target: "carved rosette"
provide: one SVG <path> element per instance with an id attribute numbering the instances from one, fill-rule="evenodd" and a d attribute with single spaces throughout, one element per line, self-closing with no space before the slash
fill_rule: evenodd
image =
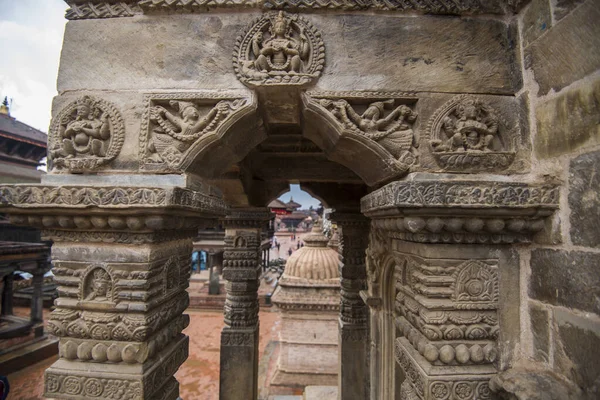
<path id="1" fill-rule="evenodd" d="M 460 95 L 453 98 L 436 111 L 430 120 L 427 129 L 427 136 L 432 154 L 436 162 L 444 171 L 453 172 L 499 172 L 508 168 L 516 158 L 515 145 L 517 128 L 511 126 L 503 119 L 498 111 L 482 99 L 469 95 Z"/>
<path id="2" fill-rule="evenodd" d="M 52 121 L 48 140 L 49 144 L 48 154 L 51 167 L 54 172 L 82 172 L 91 171 L 107 164 L 117 157 L 123 145 L 125 134 L 124 121 L 118 109 L 110 102 L 90 96 L 83 96 L 65 107 Z"/>
<path id="3" fill-rule="evenodd" d="M 176 172 L 181 170 L 186 161 L 186 156 L 196 148 L 211 141 L 224 127 L 230 127 L 236 120 L 237 114 L 243 114 L 251 101 L 238 95 L 218 94 L 180 94 L 153 94 L 147 95 L 139 147 L 141 164 L 141 168 L 146 169 Z"/>
<path id="4" fill-rule="evenodd" d="M 240 81 L 251 87 L 266 85 L 305 85 L 311 83 L 320 75 L 325 63 L 325 49 L 321 34 L 310 22 L 301 16 L 281 12 L 266 14 L 252 23 L 243 34 L 238 37 L 234 50 L 233 59 L 234 70 Z"/>

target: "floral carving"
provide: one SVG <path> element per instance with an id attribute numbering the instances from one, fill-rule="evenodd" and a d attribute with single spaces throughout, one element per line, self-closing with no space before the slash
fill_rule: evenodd
<path id="1" fill-rule="evenodd" d="M 343 126 L 345 130 L 365 137 L 378 143 L 390 153 L 396 159 L 403 164 L 412 165 L 417 163 L 419 155 L 418 151 L 419 143 L 418 135 L 413 131 L 412 127 L 418 115 L 406 104 L 397 104 L 395 99 L 375 101 L 366 105 L 358 103 L 351 105 L 346 99 L 333 100 L 324 98 L 319 101 L 321 106 L 328 110 Z M 358 110 L 365 110 L 359 114 Z"/>
<path id="2" fill-rule="evenodd" d="M 238 38 L 234 52 L 234 69 L 238 77 L 242 82 L 251 86 L 284 84 L 299 85 L 307 84 L 320 75 L 324 65 L 324 47 L 321 35 L 308 21 L 297 15 L 288 15 L 281 11 L 277 13 L 270 13 L 255 21 L 249 29 Z"/>
<path id="3" fill-rule="evenodd" d="M 237 98 L 220 100 L 216 99 L 171 99 L 164 98 L 150 98 L 145 122 L 147 131 L 141 138 L 140 149 L 145 164 L 165 164 L 172 168 L 177 168 L 192 145 L 206 135 L 216 132 L 221 125 L 234 113 L 248 104 L 246 99 Z"/>
<path id="4" fill-rule="evenodd" d="M 454 277 L 455 281 L 450 288 L 453 290 L 452 300 L 457 303 L 475 303 L 479 305 L 485 305 L 492 308 L 496 308 L 498 299 L 498 281 L 497 272 L 490 266 L 478 261 L 468 261 L 457 268 Z"/>
<path id="5" fill-rule="evenodd" d="M 444 170 L 461 172 L 466 171 L 502 170 L 508 167 L 514 161 L 515 155 L 512 144 L 514 132 L 508 132 L 508 128 L 495 109 L 483 101 L 475 97 L 467 95 L 461 95 L 452 99 L 438 110 L 433 116 L 429 124 L 428 131 L 430 139 L 429 143 L 435 160 Z"/>
<path id="6" fill-rule="evenodd" d="M 52 161 L 53 168 L 57 170 L 65 169 L 74 172 L 80 172 L 95 169 L 106 164 L 115 158 L 122 148 L 125 133 L 123 119 L 115 106 L 107 101 L 88 96 L 83 96 L 63 109 L 53 121 L 51 126 L 49 138 L 49 155 Z"/>
<path id="7" fill-rule="evenodd" d="M 438 399 L 446 399 L 450 396 L 450 391 L 445 383 L 441 382 L 433 382 L 431 385 L 430 390 L 433 397 L 433 398 Z"/>

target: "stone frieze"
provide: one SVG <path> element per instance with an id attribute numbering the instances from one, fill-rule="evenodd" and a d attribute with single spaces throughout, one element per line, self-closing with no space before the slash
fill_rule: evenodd
<path id="1" fill-rule="evenodd" d="M 553 209 L 558 208 L 559 194 L 559 188 L 555 185 L 532 184 L 526 183 L 494 181 L 445 181 L 434 180 L 430 181 L 400 181 L 391 183 L 369 194 L 361 199 L 361 212 L 370 213 L 391 208 L 402 207 L 443 207 L 462 206 L 486 208 L 493 207 L 527 208 L 542 207 Z"/>
<path id="2" fill-rule="evenodd" d="M 238 8 L 243 7 L 270 10 L 278 9 L 295 11 L 311 9 L 320 10 L 359 11 L 389 11 L 401 13 L 417 12 L 427 14 L 454 15 L 487 14 L 511 14 L 519 10 L 528 1 L 524 0 L 493 0 L 489 1 L 481 0 L 448 1 L 440 0 L 419 1 L 415 0 L 387 0 L 383 1 L 371 0 L 226 0 L 222 1 L 214 0 L 131 0 L 119 1 L 95 0 L 65 0 L 70 7 L 66 14 L 67 19 L 82 19 L 128 17 L 141 13 L 172 12 L 198 12 L 216 8 Z"/>

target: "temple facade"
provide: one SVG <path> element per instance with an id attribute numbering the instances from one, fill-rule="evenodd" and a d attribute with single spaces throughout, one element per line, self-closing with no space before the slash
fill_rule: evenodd
<path id="1" fill-rule="evenodd" d="M 599 288 L 600 138 L 598 134 L 600 45 L 600 11 L 595 0 L 561 1 L 539 0 L 383 0 L 225 0 L 68 0 L 67 22 L 48 142 L 48 172 L 40 184 L 2 185 L 0 200 L 12 223 L 37 227 L 53 242 L 52 259 L 59 295 L 46 329 L 60 338 L 60 357 L 45 373 L 45 397 L 56 399 L 177 399 L 180 387 L 174 375 L 188 355 L 187 316 L 190 258 L 198 230 L 220 225 L 225 229 L 222 262 L 226 293 L 220 355 L 220 399 L 247 400 L 258 397 L 258 296 L 262 239 L 272 217 L 266 206 L 293 182 L 335 211 L 330 217 L 339 230 L 340 292 L 336 331 L 338 347 L 338 395 L 341 400 L 539 399 L 550 393 L 561 399 L 593 399 L 599 395 L 600 328 Z"/>

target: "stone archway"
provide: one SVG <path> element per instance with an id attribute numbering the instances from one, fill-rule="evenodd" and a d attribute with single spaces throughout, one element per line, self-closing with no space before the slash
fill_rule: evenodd
<path id="1" fill-rule="evenodd" d="M 207 6 L 201 2 L 143 0 L 114 3 L 73 1 L 66 38 L 49 142 L 51 169 L 41 185 L 1 187 L 0 197 L 14 223 L 34 225 L 55 242 L 52 254 L 60 295 L 48 328 L 60 338 L 60 359 L 46 372 L 45 393 L 52 398 L 171 399 L 178 397 L 178 383 L 172 376 L 187 356 L 186 307 L 191 242 L 199 227 L 223 220 L 227 232 L 223 276 L 228 281 L 221 355 L 221 399 L 230 400 L 256 398 L 259 320 L 256 294 L 261 235 L 270 216 L 262 206 L 291 179 L 312 190 L 337 210 L 333 218 L 341 228 L 342 248 L 340 321 L 340 399 L 349 400 L 392 396 L 386 380 L 369 382 L 369 308 L 383 307 L 387 313 L 374 340 L 384 377 L 391 380 L 390 341 L 406 380 L 393 382 L 406 398 L 423 400 L 488 396 L 487 380 L 510 364 L 519 331 L 508 323 L 510 308 L 520 309 L 513 243 L 529 242 L 558 204 L 558 187 L 530 175 L 531 154 L 525 120 L 528 111 L 514 94 L 520 90 L 512 28 L 506 23 L 505 6 L 438 5 L 405 6 L 422 12 L 476 15 L 470 19 L 361 13 L 375 6 L 329 2 L 326 13 L 297 14 L 215 9 L 208 13 L 191 13 Z M 386 252 L 415 263 L 409 279 L 394 277 L 392 265 L 379 257 Z M 403 62 L 383 63 L 389 55 L 407 54 Z M 347 26 L 356 26 L 362 35 L 343 35 Z M 374 270 L 384 286 L 374 295 Z M 442 31 L 447 39 L 425 41 Z"/>

